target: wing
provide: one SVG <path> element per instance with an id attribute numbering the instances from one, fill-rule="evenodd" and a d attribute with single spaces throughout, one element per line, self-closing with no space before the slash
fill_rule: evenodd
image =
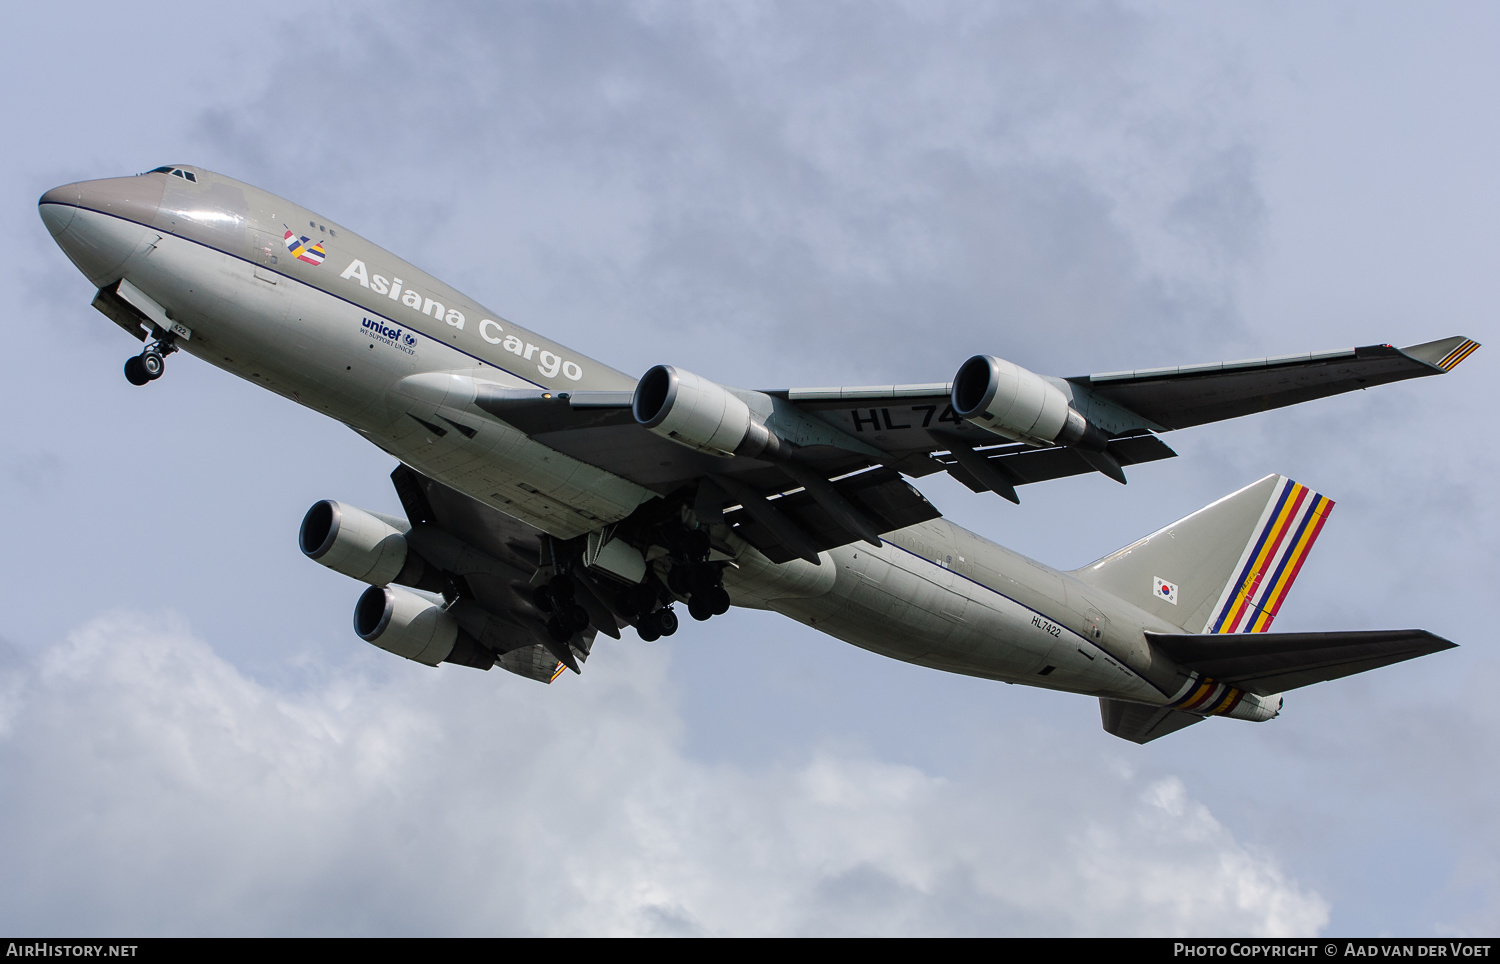
<path id="1" fill-rule="evenodd" d="M 392 480 L 412 528 L 405 534 L 409 545 L 437 575 L 453 614 L 466 634 L 478 645 L 456 650 L 449 660 L 487 670 L 492 664 L 541 682 L 551 682 L 565 666 L 577 671 L 579 663 L 587 658 L 596 632 L 591 627 L 564 644 L 554 641 L 532 602 L 529 587 L 545 563 L 550 544 L 542 532 L 401 465 L 392 474 Z M 597 619 L 589 612 L 592 626 L 615 627 L 612 615 Z"/>
<path id="2" fill-rule="evenodd" d="M 1448 372 L 1480 346 L 1475 341 L 1458 336 L 1400 349 L 1385 344 L 1338 351 L 1171 368 L 1161 368 L 1082 376 L 1068 381 L 1143 418 L 1155 430 L 1177 429 L 1240 416 L 1405 379 Z"/>
<path id="3" fill-rule="evenodd" d="M 1468 338 L 1456 337 L 1402 349 L 1386 346 L 1204 365 L 1062 378 L 1027 376 L 1052 386 L 1089 425 L 1088 441 L 1080 444 L 1041 444 L 1004 438 L 955 413 L 951 383 L 733 392 L 762 406 L 756 413 L 774 433 L 790 442 L 795 455 L 774 458 L 719 455 L 680 444 L 636 422 L 630 392 L 535 393 L 479 384 L 473 401 L 481 410 L 518 428 L 546 446 L 640 484 L 662 496 L 690 502 L 701 518 L 728 520 L 742 536 L 773 559 L 816 558 L 817 552 L 936 517 L 939 513 L 901 476 L 920 478 L 943 470 L 974 491 L 992 491 L 1018 503 L 1017 487 L 1099 470 L 1124 483 L 1124 467 L 1176 456 L 1156 434 L 1388 382 L 1447 372 L 1479 346 Z"/>
<path id="4" fill-rule="evenodd" d="M 1105 451 L 1122 466 L 1172 457 L 1176 454 L 1153 434 L 1203 424 L 1405 379 L 1447 373 L 1480 346 L 1468 338 L 1457 336 L 1400 349 L 1387 345 L 1201 365 L 1137 370 L 1045 380 L 1064 390 L 1072 407 L 1110 436 Z M 1085 449 L 1071 446 L 1039 447 L 999 439 L 956 415 L 950 401 L 952 382 L 921 385 L 789 390 L 778 394 L 849 435 L 882 449 L 900 469 L 916 476 L 941 468 L 976 490 L 991 489 L 1011 497 L 1015 486 L 1100 470 Z"/>
<path id="5" fill-rule="evenodd" d="M 887 453 L 817 425 L 802 436 L 795 460 L 722 457 L 692 450 L 655 434 L 638 424 L 630 412 L 630 392 L 556 394 L 480 389 L 474 404 L 551 448 L 631 480 L 662 495 L 690 503 L 704 521 L 725 521 L 750 543 L 778 562 L 800 557 L 815 561 L 819 552 L 860 539 L 878 542 L 878 535 L 938 517 L 940 513 L 890 465 Z"/>

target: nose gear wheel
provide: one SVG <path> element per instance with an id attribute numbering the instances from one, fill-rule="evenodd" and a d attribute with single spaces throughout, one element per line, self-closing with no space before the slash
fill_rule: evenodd
<path id="1" fill-rule="evenodd" d="M 139 355 L 128 358 L 124 365 L 124 373 L 127 380 L 133 385 L 142 386 L 161 377 L 164 373 L 165 356 L 177 350 L 172 335 L 168 333 L 146 347 Z"/>

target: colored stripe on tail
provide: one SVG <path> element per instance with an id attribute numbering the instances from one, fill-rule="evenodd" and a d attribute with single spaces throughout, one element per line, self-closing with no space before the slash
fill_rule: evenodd
<path id="1" fill-rule="evenodd" d="M 1226 586 L 1209 624 L 1211 633 L 1265 632 L 1269 628 L 1334 505 L 1331 500 L 1289 479 L 1282 477 L 1261 521 L 1256 536 L 1247 545 L 1236 570 L 1238 576 Z"/>

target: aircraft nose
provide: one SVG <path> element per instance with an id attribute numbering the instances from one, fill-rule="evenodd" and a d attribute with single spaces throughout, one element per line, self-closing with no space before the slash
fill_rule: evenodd
<path id="1" fill-rule="evenodd" d="M 39 200 L 39 209 L 41 217 L 49 232 L 54 238 L 58 238 L 66 231 L 72 220 L 79 201 L 78 185 L 72 184 L 55 188 L 46 192 Z"/>
<path id="2" fill-rule="evenodd" d="M 157 219 L 163 195 L 165 177 L 143 175 L 139 176 L 85 181 L 61 186 L 46 192 L 39 201 L 39 214 L 56 242 L 81 271 L 97 285 L 102 286 L 119 277 L 118 272 L 134 252 L 143 234 Z"/>
<path id="3" fill-rule="evenodd" d="M 133 221 L 143 225 L 152 225 L 157 217 L 164 192 L 164 178 L 150 175 L 82 181 L 54 188 L 43 195 L 39 202 L 42 209 L 70 206 L 77 210 L 93 211 Z M 61 216 L 61 212 L 54 210 L 53 215 L 44 214 L 44 219 Z"/>

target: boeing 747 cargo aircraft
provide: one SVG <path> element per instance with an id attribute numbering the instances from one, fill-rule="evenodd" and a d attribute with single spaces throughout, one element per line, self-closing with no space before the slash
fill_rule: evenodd
<path id="1" fill-rule="evenodd" d="M 195 166 L 167 165 L 141 175 L 73 183 L 45 193 L 39 210 L 49 232 L 94 288 L 93 307 L 145 346 L 125 363 L 125 377 L 143 387 L 163 375 L 168 357 L 185 352 L 346 424 L 399 462 L 392 475 L 404 518 L 322 500 L 304 516 L 299 544 L 309 558 L 369 585 L 355 605 L 354 628 L 363 639 L 411 661 L 507 671 L 547 683 L 584 664 L 599 632 L 618 639 L 626 626 L 648 641 L 675 633 L 681 610 L 706 621 L 738 605 L 772 610 L 873 652 L 944 671 L 1097 696 L 1107 731 L 1143 743 L 1215 715 L 1262 722 L 1280 713 L 1283 692 L 1452 647 L 1427 631 L 1309 633 L 1268 631 L 1335 503 L 1310 488 L 1274 473 L 1078 571 L 1055 571 L 946 521 L 910 481 L 945 471 L 968 487 L 1016 502 L 1023 486 L 1090 472 L 1125 482 L 1125 469 L 1176 455 L 1160 437 L 1169 431 L 1451 369 L 1479 346 L 1465 337 L 1211 364 L 1052 378 L 984 353 L 961 363 L 950 383 L 744 391 L 667 364 L 633 377 L 513 323 L 341 225 L 284 199 Z"/>

